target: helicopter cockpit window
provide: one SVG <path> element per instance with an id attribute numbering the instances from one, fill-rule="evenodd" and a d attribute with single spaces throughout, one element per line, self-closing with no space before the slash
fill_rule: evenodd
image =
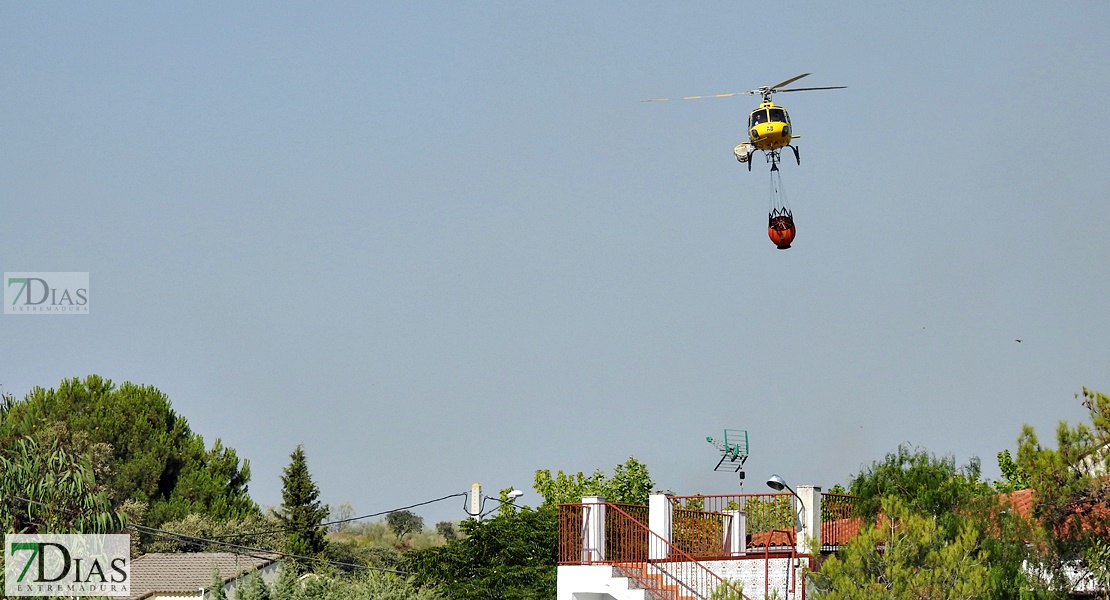
<path id="1" fill-rule="evenodd" d="M 771 108 L 770 111 L 770 120 L 776 122 L 788 122 L 785 110 L 778 108 Z"/>
<path id="2" fill-rule="evenodd" d="M 756 110 L 751 115 L 750 122 L 750 126 L 754 126 L 768 121 L 767 110 Z"/>

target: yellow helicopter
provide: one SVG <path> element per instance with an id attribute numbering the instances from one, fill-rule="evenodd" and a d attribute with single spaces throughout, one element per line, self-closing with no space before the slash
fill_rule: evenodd
<path id="1" fill-rule="evenodd" d="M 704 96 L 686 96 L 682 100 L 689 100 L 728 97 L 740 95 L 761 95 L 763 100 L 758 107 L 750 113 L 748 123 L 749 140 L 735 147 L 734 154 L 740 163 L 747 163 L 750 172 L 752 155 L 757 150 L 764 152 L 767 162 L 771 162 L 772 170 L 777 170 L 781 149 L 787 147 L 791 148 L 799 165 L 800 159 L 798 148 L 790 143 L 799 137 L 793 133 L 788 113 L 784 107 L 776 105 L 770 100 L 774 93 L 819 90 L 843 89 L 847 86 L 834 86 L 782 89 L 783 87 L 811 74 L 805 73 L 771 86 L 767 86 L 744 92 L 736 92 Z M 660 98 L 642 101 L 647 102 L 666 101 L 670 98 Z"/>

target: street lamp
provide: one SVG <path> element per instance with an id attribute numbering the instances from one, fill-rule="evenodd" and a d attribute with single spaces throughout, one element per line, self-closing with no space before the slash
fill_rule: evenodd
<path id="1" fill-rule="evenodd" d="M 788 490 L 798 501 L 798 505 L 800 509 L 800 514 L 796 514 L 796 519 L 798 519 L 798 528 L 799 534 L 805 521 L 805 506 L 798 494 L 790 487 L 782 477 L 776 474 L 772 474 L 765 483 L 771 488 L 776 491 Z"/>
<path id="2" fill-rule="evenodd" d="M 766 482 L 768 486 L 776 491 L 781 491 L 784 489 L 788 490 L 796 497 L 798 497 L 794 490 L 790 488 L 782 477 L 776 474 L 772 474 Z"/>
<path id="3" fill-rule="evenodd" d="M 516 499 L 524 495 L 524 492 L 518 489 L 513 489 L 506 494 L 507 501 L 504 501 L 499 498 L 491 496 L 483 496 L 483 506 L 486 499 L 493 500 L 505 506 L 511 506 L 515 508 L 515 504 L 514 503 Z M 501 507 L 496 507 L 488 511 L 483 512 L 478 516 L 478 520 L 487 515 L 500 508 Z"/>

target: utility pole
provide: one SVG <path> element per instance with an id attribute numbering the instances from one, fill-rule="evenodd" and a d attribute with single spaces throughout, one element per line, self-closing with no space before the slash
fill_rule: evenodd
<path id="1" fill-rule="evenodd" d="M 481 485 L 478 483 L 473 483 L 470 495 L 470 505 L 469 514 L 473 520 L 480 521 L 482 504 L 481 497 Z"/>

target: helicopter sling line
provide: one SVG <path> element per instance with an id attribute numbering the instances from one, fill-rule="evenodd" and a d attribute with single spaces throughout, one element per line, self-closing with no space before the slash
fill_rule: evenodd
<path id="1" fill-rule="evenodd" d="M 780 171 L 776 165 L 772 165 L 771 176 L 769 203 L 768 211 L 769 215 L 768 230 L 768 236 L 778 249 L 783 250 L 789 248 L 796 234 L 796 229 L 793 217 L 781 179 Z"/>

